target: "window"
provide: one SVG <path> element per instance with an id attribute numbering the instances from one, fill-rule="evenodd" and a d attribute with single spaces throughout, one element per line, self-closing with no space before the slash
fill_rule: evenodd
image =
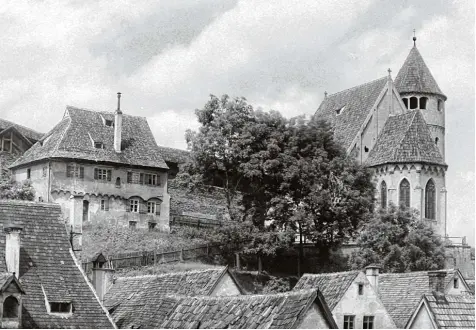
<path id="1" fill-rule="evenodd" d="M 156 210 L 156 203 L 154 202 L 147 202 L 147 213 L 151 214 L 155 214 Z"/>
<path id="2" fill-rule="evenodd" d="M 346 329 L 354 329 L 354 325 L 355 315 L 344 315 L 344 323 L 343 328 Z"/>
<path id="3" fill-rule="evenodd" d="M 381 204 L 381 208 L 386 208 L 387 204 L 387 186 L 385 181 L 382 181 L 381 184 L 380 190 Z"/>
<path id="4" fill-rule="evenodd" d="M 136 221 L 129 221 L 129 228 L 131 229 L 135 229 L 136 227 Z"/>
<path id="5" fill-rule="evenodd" d="M 435 220 L 436 218 L 436 192 L 435 185 L 432 179 L 430 179 L 427 184 L 425 190 L 425 218 Z"/>
<path id="6" fill-rule="evenodd" d="M 72 305 L 71 303 L 59 302 L 51 302 L 50 305 L 50 309 L 51 313 L 71 313 L 72 309 Z"/>
<path id="7" fill-rule="evenodd" d="M 435 139 L 435 145 L 438 145 L 439 139 L 437 136 Z"/>
<path id="8" fill-rule="evenodd" d="M 335 110 L 336 114 L 336 115 L 340 115 L 345 108 L 345 106 L 342 107 Z"/>
<path id="9" fill-rule="evenodd" d="M 153 222 L 149 222 L 148 224 L 148 228 L 150 232 L 151 231 L 155 229 L 157 224 Z"/>
<path id="10" fill-rule="evenodd" d="M 121 185 L 121 181 L 120 177 L 117 177 L 116 180 L 115 185 L 116 187 L 120 187 Z"/>
<path id="11" fill-rule="evenodd" d="M 410 109 L 417 109 L 418 107 L 418 98 L 416 97 L 411 97 L 410 100 Z"/>
<path id="12" fill-rule="evenodd" d="M 364 150 L 366 153 L 369 152 L 369 148 L 366 146 L 364 146 Z"/>
<path id="13" fill-rule="evenodd" d="M 105 123 L 105 125 L 111 127 L 113 126 L 113 121 L 111 120 L 107 120 L 106 118 Z"/>
<path id="14" fill-rule="evenodd" d="M 404 206 L 408 208 L 409 206 L 410 208 L 410 185 L 407 179 L 403 179 L 400 184 L 399 195 L 399 204 Z"/>
<path id="15" fill-rule="evenodd" d="M 444 102 L 442 100 L 438 100 L 438 111 L 443 111 L 444 109 Z"/>
<path id="16" fill-rule="evenodd" d="M 459 288 L 459 283 L 458 278 L 454 278 L 453 281 L 453 286 L 455 289 Z"/>
<path id="17" fill-rule="evenodd" d="M 109 200 L 107 199 L 101 199 L 100 204 L 100 209 L 104 211 L 109 211 Z"/>
<path id="18" fill-rule="evenodd" d="M 94 179 L 99 180 L 107 181 L 111 181 L 112 171 L 109 169 L 94 168 Z"/>
<path id="19" fill-rule="evenodd" d="M 139 211 L 139 201 L 136 199 L 131 199 L 130 202 L 130 212 L 133 212 L 138 213 Z"/>
<path id="20" fill-rule="evenodd" d="M 42 176 L 45 177 L 47 176 L 47 168 L 48 170 L 47 166 L 44 166 L 42 169 Z"/>
<path id="21" fill-rule="evenodd" d="M 374 327 L 374 316 L 364 316 L 363 319 L 363 329 L 373 329 Z"/>
<path id="22" fill-rule="evenodd" d="M 67 177 L 80 178 L 84 178 L 84 167 L 73 163 L 67 165 L 66 174 Z"/>
<path id="23" fill-rule="evenodd" d="M 145 174 L 145 184 L 152 185 L 157 185 L 157 175 L 155 174 Z"/>
<path id="24" fill-rule="evenodd" d="M 95 142 L 94 145 L 95 148 L 100 149 L 104 149 L 104 146 L 102 142 Z"/>
<path id="25" fill-rule="evenodd" d="M 29 167 L 27 170 L 27 179 L 30 179 L 31 177 L 31 170 Z"/>
<path id="26" fill-rule="evenodd" d="M 428 98 L 426 97 L 421 97 L 420 100 L 420 109 L 426 109 L 427 105 Z"/>
<path id="27" fill-rule="evenodd" d="M 403 98 L 403 102 L 406 108 L 408 109 L 408 99 L 407 98 Z"/>
<path id="28" fill-rule="evenodd" d="M 18 316 L 18 310 L 19 304 L 17 299 L 13 296 L 8 296 L 5 300 L 3 304 L 3 318 L 17 318 Z"/>
<path id="29" fill-rule="evenodd" d="M 358 293 L 359 295 L 363 295 L 364 285 L 362 284 L 358 284 Z"/>

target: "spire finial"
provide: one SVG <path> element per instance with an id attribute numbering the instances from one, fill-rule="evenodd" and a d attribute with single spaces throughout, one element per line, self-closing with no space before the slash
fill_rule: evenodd
<path id="1" fill-rule="evenodd" d="M 417 41 L 416 35 L 416 31 L 417 30 L 413 29 L 414 36 L 413 37 L 414 45 L 416 48 L 416 39 Z"/>
<path id="2" fill-rule="evenodd" d="M 388 71 L 388 78 L 391 79 L 391 73 L 392 71 L 389 67 L 387 71 Z"/>
<path id="3" fill-rule="evenodd" d="M 326 90 L 324 93 L 324 99 L 325 97 L 326 99 L 328 94 Z"/>

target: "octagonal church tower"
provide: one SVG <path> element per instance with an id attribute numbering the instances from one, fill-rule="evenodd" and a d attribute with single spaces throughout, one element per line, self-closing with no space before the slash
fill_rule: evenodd
<path id="1" fill-rule="evenodd" d="M 444 104 L 446 97 L 442 92 L 425 63 L 415 44 L 416 38 L 414 38 L 414 45 L 398 74 L 395 80 L 395 85 L 406 108 L 403 113 L 389 117 L 380 133 L 374 146 L 370 152 L 365 164 L 370 167 L 374 168 L 378 194 L 377 199 L 382 207 L 386 207 L 389 202 L 414 208 L 419 211 L 421 219 L 427 221 L 439 235 L 446 236 L 447 195 L 445 177 L 447 167 L 444 156 L 445 148 L 445 113 Z"/>

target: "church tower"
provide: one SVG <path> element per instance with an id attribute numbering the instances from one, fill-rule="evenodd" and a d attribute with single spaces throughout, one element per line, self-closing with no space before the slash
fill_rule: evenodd
<path id="1" fill-rule="evenodd" d="M 415 110 L 419 109 L 428 125 L 430 131 L 434 142 L 437 146 L 444 160 L 445 158 L 445 102 L 447 98 L 442 92 L 423 59 L 416 46 L 416 37 L 413 37 L 414 45 L 399 72 L 395 80 L 395 85 L 400 94 L 405 105 L 410 110 Z"/>

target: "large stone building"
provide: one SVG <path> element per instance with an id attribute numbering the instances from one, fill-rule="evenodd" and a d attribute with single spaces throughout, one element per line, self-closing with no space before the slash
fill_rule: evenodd
<path id="1" fill-rule="evenodd" d="M 414 45 L 393 82 L 390 69 L 388 75 L 379 79 L 325 97 L 315 114 L 316 118 L 322 118 L 331 122 L 335 129 L 335 136 L 343 145 L 349 154 L 356 158 L 359 162 L 374 170 L 377 190 L 377 199 L 381 207 L 385 207 L 391 202 L 397 205 L 403 204 L 418 210 L 421 218 L 429 223 L 442 237 L 447 235 L 447 198 L 445 178 L 447 167 L 445 160 L 445 104 L 446 98 L 425 63 L 416 46 L 416 38 L 414 38 Z"/>
<path id="2" fill-rule="evenodd" d="M 99 112 L 67 106 L 63 119 L 37 143 L 11 165 L 12 175 L 16 181 L 30 180 L 39 201 L 60 203 L 64 216 L 74 228 L 75 233 L 81 233 L 82 223 L 101 221 L 117 221 L 124 226 L 150 228 L 156 228 L 167 231 L 169 227 L 169 195 L 167 189 L 167 176 L 168 168 L 161 155 L 145 118 L 123 114 L 118 101 L 118 109 L 114 112 Z"/>

